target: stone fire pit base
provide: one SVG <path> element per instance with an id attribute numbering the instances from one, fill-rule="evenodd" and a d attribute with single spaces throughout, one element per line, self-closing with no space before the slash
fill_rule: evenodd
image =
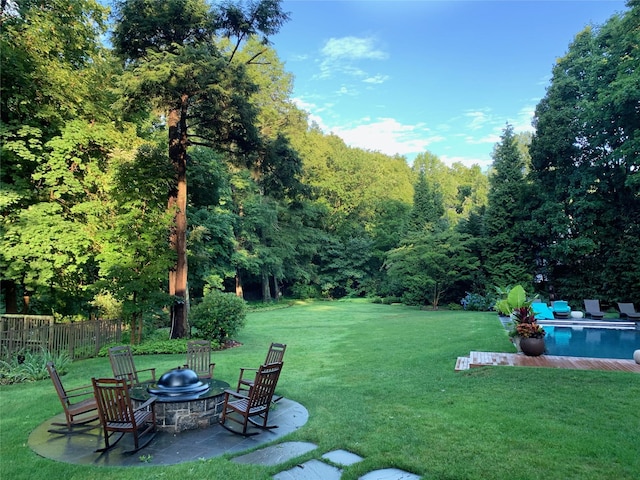
<path id="1" fill-rule="evenodd" d="M 223 404 L 224 394 L 204 399 L 198 399 L 181 402 L 156 402 L 155 407 L 157 428 L 162 431 L 177 433 L 192 429 L 205 428 L 218 423 Z M 134 408 L 143 403 L 133 400 Z"/>

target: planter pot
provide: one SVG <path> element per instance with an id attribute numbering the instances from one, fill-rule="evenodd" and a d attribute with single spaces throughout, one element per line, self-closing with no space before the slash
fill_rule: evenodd
<path id="1" fill-rule="evenodd" d="M 539 356 L 543 354 L 545 349 L 545 342 L 544 338 L 521 338 L 520 343 L 520 347 L 525 355 L 532 356 Z"/>

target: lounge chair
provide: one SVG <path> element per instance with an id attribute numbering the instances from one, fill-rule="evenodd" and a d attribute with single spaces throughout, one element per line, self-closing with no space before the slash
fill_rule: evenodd
<path id="1" fill-rule="evenodd" d="M 556 318 L 569 318 L 571 314 L 571 309 L 567 301 L 554 301 L 551 308 Z"/>
<path id="2" fill-rule="evenodd" d="M 628 318 L 634 320 L 640 320 L 640 312 L 636 311 L 633 303 L 622 303 L 618 302 L 618 306 L 620 313 L 620 318 Z"/>
<path id="3" fill-rule="evenodd" d="M 600 309 L 600 305 L 599 300 L 595 299 L 588 299 L 590 300 L 584 299 L 585 312 L 586 318 L 601 319 L 604 317 L 604 313 Z"/>
<path id="4" fill-rule="evenodd" d="M 555 318 L 553 312 L 546 303 L 538 302 L 531 303 L 531 307 L 534 313 L 537 320 L 549 319 L 550 320 Z"/>

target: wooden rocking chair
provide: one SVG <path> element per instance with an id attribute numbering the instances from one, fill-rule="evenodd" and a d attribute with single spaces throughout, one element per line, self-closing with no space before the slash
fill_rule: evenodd
<path id="1" fill-rule="evenodd" d="M 140 370 L 136 369 L 132 353 L 130 346 L 118 346 L 109 348 L 109 357 L 113 372 L 116 379 L 126 379 L 130 387 L 132 386 L 140 384 L 139 375 L 140 372 L 150 372 L 151 376 L 151 382 L 155 381 L 155 368 L 144 369 Z"/>
<path id="2" fill-rule="evenodd" d="M 276 363 L 282 363 L 284 354 L 286 349 L 286 344 L 276 343 L 271 343 L 264 364 L 265 365 Z M 244 378 L 246 372 L 251 372 L 254 376 L 258 369 L 254 368 L 241 368 L 237 387 L 236 391 L 240 392 L 244 391 L 248 392 L 253 385 L 254 381 L 254 378 Z M 279 401 L 282 397 L 276 395 L 274 401 Z"/>
<path id="3" fill-rule="evenodd" d="M 99 417 L 97 410 L 98 407 L 94 395 L 93 391 L 90 385 L 83 386 L 67 390 L 63 386 L 58 373 L 53 363 L 49 361 L 46 366 L 58 396 L 63 407 L 66 419 L 66 423 L 51 422 L 53 426 L 66 427 L 65 429 L 49 429 L 48 431 L 52 433 L 69 434 L 77 433 L 86 431 L 95 427 L 89 423 L 96 421 Z"/>
<path id="4" fill-rule="evenodd" d="M 205 340 L 195 340 L 187 342 L 187 363 L 183 366 L 196 372 L 199 378 L 205 378 L 212 379 L 215 366 L 215 363 L 211 363 L 211 345 L 209 341 Z"/>
<path id="5" fill-rule="evenodd" d="M 247 396 L 246 394 L 226 389 L 220 423 L 224 428 L 234 433 L 246 436 L 255 435 L 260 432 L 247 432 L 249 422 L 262 429 L 270 429 L 277 428 L 277 425 L 268 425 L 268 416 L 273 396 L 281 371 L 283 362 L 260 366 Z M 237 431 L 226 425 L 227 420 L 242 424 L 242 431 Z M 257 421 L 252 417 L 258 417 L 262 421 Z"/>
<path id="6" fill-rule="evenodd" d="M 148 445 L 155 436 L 156 426 L 155 404 L 156 396 L 152 397 L 136 409 L 133 408 L 129 392 L 129 385 L 127 379 L 113 379 L 107 378 L 99 379 L 93 378 L 92 382 L 96 399 L 106 447 L 95 450 L 98 452 L 103 452 L 114 447 L 126 433 L 132 433 L 134 437 L 134 448 L 124 453 L 134 453 Z M 151 435 L 140 445 L 140 438 L 147 433 Z M 118 437 L 112 444 L 110 441 L 111 437 L 119 433 Z"/>

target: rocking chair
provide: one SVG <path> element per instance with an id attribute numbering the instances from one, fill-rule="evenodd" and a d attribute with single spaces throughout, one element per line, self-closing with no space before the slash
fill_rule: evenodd
<path id="1" fill-rule="evenodd" d="M 273 396 L 281 371 L 283 362 L 260 366 L 247 396 L 232 390 L 225 390 L 224 402 L 220 422 L 221 426 L 233 433 L 249 436 L 258 434 L 260 432 L 247 432 L 249 422 L 262 429 L 270 429 L 277 428 L 277 425 L 268 425 L 268 416 Z M 242 431 L 236 431 L 226 424 L 227 420 L 242 424 Z M 251 417 L 257 417 L 263 421 L 256 421 Z"/>
<path id="2" fill-rule="evenodd" d="M 283 358 L 286 348 L 286 344 L 276 343 L 271 343 L 264 364 L 265 365 L 283 362 Z M 245 372 L 256 372 L 259 370 L 255 368 L 240 368 L 240 374 L 237 387 L 237 392 L 247 391 L 248 393 L 254 382 L 254 378 L 244 378 Z M 275 401 L 281 400 L 282 396 L 276 396 Z"/>
<path id="3" fill-rule="evenodd" d="M 66 419 L 66 423 L 52 422 L 52 426 L 66 427 L 66 429 L 49 429 L 48 431 L 52 433 L 69 434 L 77 433 L 86 431 L 95 427 L 89 424 L 99 419 L 99 415 L 96 411 L 98 407 L 92 390 L 90 385 L 75 388 L 67 390 L 63 386 L 58 373 L 53 363 L 49 361 L 46 366 L 58 396 L 63 407 Z M 78 400 L 74 404 L 72 400 Z M 78 398 L 86 397 L 82 399 Z"/>
<path id="4" fill-rule="evenodd" d="M 134 448 L 124 453 L 134 453 L 148 445 L 155 436 L 156 428 L 155 402 L 157 397 L 152 397 L 136 409 L 133 408 L 129 392 L 129 385 L 126 379 L 112 379 L 108 378 L 98 379 L 93 378 L 92 382 L 98 406 L 98 410 L 103 429 L 105 447 L 97 449 L 96 452 L 104 452 L 114 447 L 126 433 L 132 433 L 134 437 Z M 141 445 L 140 438 L 147 434 L 152 434 Z M 111 437 L 118 433 L 120 434 L 114 443 L 110 442 Z"/>
<path id="5" fill-rule="evenodd" d="M 183 366 L 196 372 L 199 378 L 212 379 L 215 366 L 215 363 L 211 363 L 211 345 L 209 341 L 205 340 L 196 340 L 187 342 L 187 363 Z"/>
<path id="6" fill-rule="evenodd" d="M 136 369 L 132 353 L 130 346 L 118 346 L 109 348 L 109 357 L 113 372 L 116 379 L 125 379 L 130 387 L 140 384 L 139 375 L 140 372 L 150 372 L 151 376 L 151 382 L 155 381 L 155 368 L 144 369 L 140 370 Z"/>

